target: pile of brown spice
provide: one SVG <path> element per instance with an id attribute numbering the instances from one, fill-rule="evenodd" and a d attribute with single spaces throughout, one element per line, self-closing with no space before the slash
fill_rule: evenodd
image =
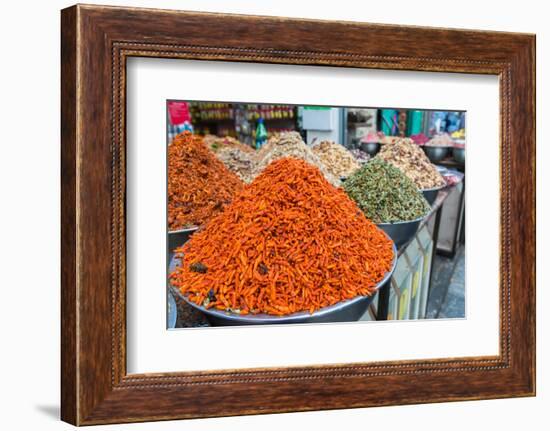
<path id="1" fill-rule="evenodd" d="M 370 160 L 371 156 L 366 152 L 358 148 L 354 148 L 356 149 L 351 149 L 350 152 L 354 157 L 359 164 L 362 165 L 366 163 Z"/>
<path id="2" fill-rule="evenodd" d="M 222 210 L 224 206 L 231 202 L 235 193 L 243 189 L 243 183 L 236 175 L 227 169 L 205 145 L 202 138 L 185 132 L 176 136 L 168 148 L 168 222 L 169 230 L 173 230 L 202 225 Z"/>
<path id="3" fill-rule="evenodd" d="M 354 157 L 346 148 L 341 145 L 331 141 L 321 141 L 311 147 L 313 153 L 317 155 L 327 170 L 333 175 L 338 178 L 343 177 L 347 177 L 361 167 Z"/>
<path id="4" fill-rule="evenodd" d="M 256 157 L 256 163 L 252 175 L 252 179 L 257 176 L 272 162 L 284 157 L 291 157 L 301 159 L 318 168 L 329 182 L 333 185 L 337 187 L 341 185 L 339 178 L 329 172 L 315 153 L 305 143 L 298 132 L 285 132 L 269 139 L 267 143 L 258 150 Z"/>
<path id="5" fill-rule="evenodd" d="M 428 141 L 424 144 L 427 146 L 434 147 L 453 147 L 454 145 L 454 140 L 447 133 L 443 133 L 434 136 Z"/>
<path id="6" fill-rule="evenodd" d="M 215 152 L 219 151 L 226 148 L 236 148 L 244 152 L 249 153 L 253 153 L 254 149 L 250 146 L 242 143 L 235 138 L 230 136 L 221 137 L 214 135 L 209 134 L 204 136 L 204 142 L 208 148 Z"/>
<path id="7" fill-rule="evenodd" d="M 382 136 L 379 140 L 379 143 L 383 145 L 389 145 L 400 142 L 404 142 L 403 141 L 412 143 L 414 142 L 411 138 L 407 138 L 399 136 L 395 136 L 385 135 L 386 136 Z"/>
<path id="8" fill-rule="evenodd" d="M 343 190 L 330 185 L 318 169 L 304 161 L 293 158 L 282 158 L 272 163 L 248 186 L 239 193 L 223 212 L 211 220 L 202 231 L 198 232 L 178 251 L 184 261 L 170 276 L 172 285 L 190 300 L 202 306 L 242 314 L 256 314 L 285 315 L 301 311 L 313 312 L 336 303 L 359 296 L 374 294 L 373 290 L 391 268 L 394 257 L 393 243 L 380 229 L 367 218 Z"/>
<path id="9" fill-rule="evenodd" d="M 216 156 L 224 163 L 226 167 L 239 176 L 240 179 L 247 183 L 252 182 L 252 173 L 255 160 L 254 153 L 249 152 L 245 152 L 238 148 L 230 147 L 222 148 L 216 152 Z"/>
<path id="10" fill-rule="evenodd" d="M 427 189 L 445 186 L 445 181 L 434 165 L 429 160 L 421 148 L 409 139 L 402 139 L 390 144 L 383 145 L 380 151 L 375 157 L 386 161 L 398 168 L 408 177 L 412 180 L 419 189 Z"/>

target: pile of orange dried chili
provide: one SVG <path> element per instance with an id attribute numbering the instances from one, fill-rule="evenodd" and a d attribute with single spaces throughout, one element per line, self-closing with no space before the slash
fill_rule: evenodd
<path id="1" fill-rule="evenodd" d="M 373 288 L 391 268 L 394 256 L 392 241 L 368 219 L 342 189 L 332 186 L 318 169 L 304 161 L 292 158 L 283 158 L 273 162 L 249 185 L 245 187 L 223 211 L 198 232 L 178 251 L 183 257 L 183 262 L 170 276 L 172 284 L 192 301 L 202 306 L 244 314 L 266 313 L 273 315 L 284 315 L 300 311 L 314 312 L 319 309 L 356 296 L 373 294 Z"/>
<path id="2" fill-rule="evenodd" d="M 231 202 L 236 192 L 242 189 L 243 185 L 242 181 L 223 164 L 205 145 L 202 137 L 196 136 L 187 131 L 175 137 L 168 147 L 168 220 L 169 230 L 175 230 L 187 227 L 202 225 L 222 210 L 224 206 Z"/>

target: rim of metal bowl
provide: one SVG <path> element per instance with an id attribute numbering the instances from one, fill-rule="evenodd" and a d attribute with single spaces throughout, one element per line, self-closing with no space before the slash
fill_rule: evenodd
<path id="1" fill-rule="evenodd" d="M 421 189 L 419 190 L 423 192 L 426 191 L 426 192 L 433 191 L 438 191 L 446 187 L 446 184 L 443 184 L 443 185 L 431 188 Z"/>
<path id="2" fill-rule="evenodd" d="M 193 231 L 195 231 L 199 229 L 199 226 L 191 226 L 193 227 L 189 227 L 176 230 L 168 230 L 168 234 L 172 234 L 187 233 Z"/>
<path id="3" fill-rule="evenodd" d="M 291 323 L 294 321 L 303 319 L 305 317 L 313 318 L 323 316 L 337 310 L 348 306 L 367 297 L 365 296 L 360 296 L 339 302 L 330 306 L 318 310 L 311 314 L 306 311 L 297 312 L 287 315 L 280 316 L 265 314 L 250 314 L 242 315 L 228 311 L 208 309 L 191 301 L 176 288 L 169 284 L 171 290 L 189 305 L 205 314 L 220 318 L 243 322 L 259 323 L 274 322 L 280 322 Z M 393 257 L 392 265 L 390 269 L 380 281 L 376 285 L 373 290 L 372 296 L 390 279 L 394 272 L 397 264 L 397 249 L 395 244 L 385 232 L 383 233 L 392 241 Z"/>
<path id="4" fill-rule="evenodd" d="M 168 300 L 169 306 L 167 316 L 167 325 L 169 329 L 174 329 L 177 323 L 177 304 L 175 300 L 173 290 L 172 292 L 172 288 L 168 293 L 167 298 L 168 296 Z"/>
<path id="5" fill-rule="evenodd" d="M 424 144 L 423 147 L 426 148 L 442 148 L 446 149 L 453 148 L 453 145 L 428 145 Z"/>
<path id="6" fill-rule="evenodd" d="M 422 215 L 422 216 L 412 220 L 403 221 L 389 222 L 380 223 L 376 223 L 377 226 L 389 226 L 393 225 L 406 224 L 410 223 L 419 222 L 423 220 L 429 213 L 428 211 L 426 214 Z"/>

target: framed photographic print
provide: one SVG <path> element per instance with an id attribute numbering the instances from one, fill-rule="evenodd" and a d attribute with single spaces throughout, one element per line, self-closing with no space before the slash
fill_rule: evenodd
<path id="1" fill-rule="evenodd" d="M 534 35 L 158 10 L 79 5 L 62 10 L 62 400 L 61 419 L 79 425 L 529 396 L 535 395 L 535 39 Z"/>

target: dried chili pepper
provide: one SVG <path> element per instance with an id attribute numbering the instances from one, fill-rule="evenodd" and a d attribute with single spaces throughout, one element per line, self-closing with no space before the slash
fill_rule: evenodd
<path id="1" fill-rule="evenodd" d="M 242 181 L 233 173 L 227 169 L 205 145 L 202 138 L 185 132 L 175 137 L 168 147 L 168 223 L 170 231 L 191 226 L 202 225 L 222 210 L 224 206 L 230 203 L 235 193 L 243 187 Z"/>
<path id="2" fill-rule="evenodd" d="M 207 273 L 192 272 L 188 265 L 183 264 L 170 275 L 171 283 L 195 303 L 222 310 L 238 310 L 239 314 L 260 313 L 284 315 L 300 311 L 314 312 L 319 309 L 356 296 L 373 294 L 373 288 L 390 269 L 394 256 L 392 241 L 366 217 L 344 191 L 329 184 L 319 169 L 302 160 L 291 158 L 283 158 L 271 163 L 252 183 L 235 196 L 233 202 L 209 222 L 201 232 L 195 233 L 188 243 L 178 250 L 185 262 L 202 262 L 209 268 Z"/>

